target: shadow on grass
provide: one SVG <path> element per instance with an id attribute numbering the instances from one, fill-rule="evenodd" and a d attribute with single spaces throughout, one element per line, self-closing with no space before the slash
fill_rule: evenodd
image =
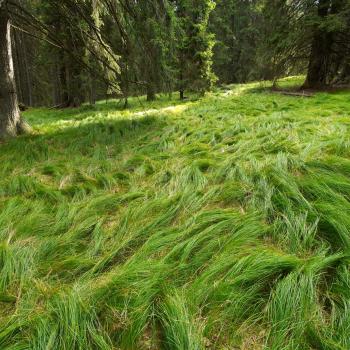
<path id="1" fill-rule="evenodd" d="M 111 157 L 116 158 L 117 154 L 125 150 L 136 150 L 147 142 L 146 140 L 160 134 L 162 129 L 166 124 L 164 120 L 151 115 L 147 115 L 132 119 L 102 119 L 78 125 L 61 128 L 54 132 L 21 136 L 0 145 L 0 161 L 3 165 L 3 169 L 0 169 L 0 174 L 4 172 L 3 176 L 11 169 L 24 169 L 37 164 L 50 161 L 55 162 L 59 161 L 68 163 L 73 161 L 77 166 L 80 162 L 85 165 L 86 162 L 107 160 Z"/>

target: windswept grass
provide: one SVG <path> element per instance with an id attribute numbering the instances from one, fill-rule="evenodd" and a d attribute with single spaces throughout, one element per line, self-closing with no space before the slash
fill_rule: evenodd
<path id="1" fill-rule="evenodd" d="M 229 86 L 202 99 L 183 102 L 163 97 L 151 104 L 137 99 L 131 101 L 131 109 L 123 110 L 117 101 L 101 102 L 92 107 L 60 111 L 40 109 L 26 111 L 26 117 L 34 127 L 34 133 L 0 144 L 0 350 L 81 350 L 142 349 L 193 350 L 216 349 L 269 350 L 350 349 L 350 311 L 350 94 L 345 92 L 316 94 L 312 99 L 271 94 L 258 84 Z M 295 84 L 296 78 L 288 78 L 280 83 L 286 86 Z"/>

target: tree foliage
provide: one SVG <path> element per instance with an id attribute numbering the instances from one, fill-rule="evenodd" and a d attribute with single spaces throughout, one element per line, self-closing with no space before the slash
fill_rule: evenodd
<path id="1" fill-rule="evenodd" d="M 350 9 L 349 0 L 249 0 L 150 0 L 146 1 L 110 0 L 64 0 L 57 2 L 46 0 L 12 0 L 5 2 L 13 25 L 13 47 L 17 89 L 20 101 L 30 105 L 78 106 L 85 101 L 93 102 L 97 99 L 112 95 L 123 99 L 126 106 L 129 96 L 147 94 L 147 100 L 154 100 L 158 93 L 169 93 L 178 90 L 182 99 L 187 91 L 201 95 L 210 90 L 216 82 L 229 83 L 268 79 L 277 82 L 279 78 L 292 74 L 306 74 L 304 87 L 319 88 L 329 85 L 350 82 L 350 40 L 348 34 L 350 27 Z"/>

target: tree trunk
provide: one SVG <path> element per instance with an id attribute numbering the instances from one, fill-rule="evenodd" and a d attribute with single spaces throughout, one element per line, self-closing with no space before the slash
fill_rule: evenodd
<path id="1" fill-rule="evenodd" d="M 61 103 L 61 91 L 60 76 L 60 72 L 59 63 L 57 57 L 57 55 L 54 63 L 54 67 L 53 65 L 51 74 L 53 83 L 52 97 L 53 105 L 56 106 L 60 105 Z"/>
<path id="2" fill-rule="evenodd" d="M 83 101 L 82 92 L 82 83 L 80 75 L 81 75 L 81 68 L 80 63 L 77 63 L 72 57 L 68 57 L 68 71 L 67 69 L 68 75 L 67 83 L 68 87 L 68 103 L 67 107 L 74 107 L 72 108 L 80 107 Z"/>
<path id="3" fill-rule="evenodd" d="M 152 83 L 149 83 L 147 86 L 147 101 L 154 101 L 156 100 L 156 96 L 154 87 Z"/>
<path id="4" fill-rule="evenodd" d="M 21 39 L 21 47 L 24 63 L 24 68 L 26 77 L 27 97 L 26 101 L 24 103 L 29 106 L 33 106 L 33 100 L 32 85 L 32 81 L 31 74 L 28 62 L 27 51 L 27 47 L 26 42 L 23 38 L 23 33 L 20 33 Z"/>
<path id="5" fill-rule="evenodd" d="M 6 7 L 6 3 L 2 2 L 0 5 L 0 138 L 4 139 L 11 136 L 15 136 L 25 131 L 27 127 L 21 119 L 20 113 L 18 105 L 18 100 L 16 90 L 11 43 L 11 27 L 8 12 Z"/>
<path id="6" fill-rule="evenodd" d="M 328 80 L 331 61 L 331 56 L 333 40 L 333 33 L 325 28 L 321 28 L 319 23 L 315 31 L 313 38 L 311 50 L 307 75 L 306 79 L 303 85 L 303 88 L 313 88 L 318 89 L 324 87 L 328 84 Z M 328 16 L 331 5 L 331 0 L 320 0 L 318 4 L 318 16 L 321 22 Z"/>
<path id="7" fill-rule="evenodd" d="M 184 90 L 181 89 L 179 92 L 180 98 L 180 100 L 184 100 Z"/>
<path id="8" fill-rule="evenodd" d="M 89 99 L 90 105 L 95 105 L 96 103 L 96 88 L 94 78 L 92 74 L 90 72 L 89 77 L 89 86 L 90 84 Z"/>
<path id="9" fill-rule="evenodd" d="M 60 50 L 60 58 L 59 67 L 59 71 L 60 91 L 60 106 L 67 107 L 69 104 L 68 83 L 67 82 L 67 69 L 66 69 L 64 53 Z"/>
<path id="10" fill-rule="evenodd" d="M 23 87 L 25 84 L 23 80 L 23 76 L 20 71 L 23 65 L 22 65 L 20 53 L 21 52 L 20 47 L 20 42 L 19 33 L 15 31 L 11 31 L 12 43 L 13 59 L 15 78 L 17 97 L 17 98 L 20 104 L 21 102 L 25 104 L 24 99 L 24 92 L 25 94 L 24 87 Z"/>
<path id="11" fill-rule="evenodd" d="M 179 90 L 179 94 L 180 100 L 184 100 L 185 96 L 184 95 L 185 91 L 184 85 L 185 87 L 183 71 L 183 67 L 184 66 L 180 65 L 179 82 L 180 85 Z M 181 54 L 181 59 L 183 62 L 183 57 Z"/>
<path id="12" fill-rule="evenodd" d="M 32 88 L 33 85 L 31 71 L 28 58 L 27 51 L 28 44 L 27 42 L 28 38 L 24 37 L 22 32 L 18 31 L 12 31 L 12 48 L 14 65 L 16 88 L 18 101 L 23 104 L 27 106 L 34 106 Z"/>
<path id="13" fill-rule="evenodd" d="M 121 59 L 121 76 L 120 74 L 121 79 L 121 83 L 120 85 L 122 94 L 123 94 L 124 99 L 124 103 L 123 108 L 126 109 L 129 107 L 129 102 L 128 100 L 130 92 L 129 79 L 129 51 L 126 45 L 126 43 L 124 43 L 123 47 L 124 57 L 122 61 Z"/>

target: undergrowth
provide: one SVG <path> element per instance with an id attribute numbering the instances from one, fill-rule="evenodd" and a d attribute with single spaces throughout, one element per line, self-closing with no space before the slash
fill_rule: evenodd
<path id="1" fill-rule="evenodd" d="M 120 349 L 217 350 L 240 349 L 293 350 L 350 348 L 350 147 L 349 134 L 350 94 L 345 92 L 315 94 L 313 98 L 281 96 L 259 89 L 259 84 L 226 87 L 198 100 L 178 101 L 165 96 L 151 104 L 134 98 L 130 109 L 122 110 L 117 101 L 101 102 L 93 107 L 59 111 L 43 109 L 30 110 L 25 113 L 35 133 L 0 144 L 0 350 L 36 349 L 57 350 Z M 286 79 L 283 83 L 290 85 L 294 79 Z"/>

